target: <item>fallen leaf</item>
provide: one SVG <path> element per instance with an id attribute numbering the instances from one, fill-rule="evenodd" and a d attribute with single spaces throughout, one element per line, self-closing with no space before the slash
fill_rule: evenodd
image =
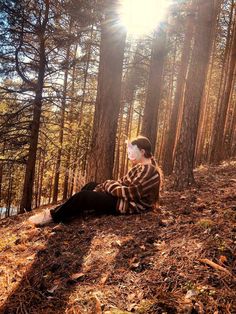
<path id="1" fill-rule="evenodd" d="M 36 255 L 32 255 L 26 258 L 26 259 L 30 261 L 34 260 L 35 256 Z"/>
<path id="2" fill-rule="evenodd" d="M 104 285 L 107 280 L 109 276 L 108 272 L 107 274 L 103 275 L 100 281 L 100 284 Z"/>
<path id="3" fill-rule="evenodd" d="M 197 291 L 192 289 L 193 290 L 188 290 L 185 296 L 186 299 L 192 298 L 192 297 L 197 295 L 199 293 Z"/>
<path id="4" fill-rule="evenodd" d="M 220 264 L 224 264 L 227 260 L 227 257 L 223 255 L 222 254 L 219 258 L 219 262 Z"/>
<path id="5" fill-rule="evenodd" d="M 97 296 L 96 295 L 94 296 L 95 302 L 95 309 L 94 307 L 95 313 L 93 314 L 102 314 L 102 310 L 101 303 Z"/>
<path id="6" fill-rule="evenodd" d="M 137 263 L 132 263 L 131 266 L 133 268 L 137 268 L 140 264 L 140 262 L 135 262 Z"/>
<path id="7" fill-rule="evenodd" d="M 122 246 L 122 244 L 120 240 L 117 240 L 116 243 L 118 246 Z"/>
<path id="8" fill-rule="evenodd" d="M 130 293 L 127 297 L 128 301 L 130 302 L 134 300 L 136 296 L 133 292 L 131 295 Z"/>
<path id="9" fill-rule="evenodd" d="M 52 230 L 56 232 L 63 231 L 64 227 L 62 224 L 59 224 L 55 226 Z"/>
<path id="10" fill-rule="evenodd" d="M 83 277 L 84 275 L 84 273 L 80 272 L 82 273 L 76 273 L 72 275 L 71 274 L 71 279 L 74 280 L 76 280 Z"/>
<path id="11" fill-rule="evenodd" d="M 58 285 L 53 286 L 50 290 L 49 288 L 47 291 L 48 293 L 53 294 L 58 287 Z"/>
<path id="12" fill-rule="evenodd" d="M 129 312 L 133 312 L 137 305 L 136 303 L 134 303 L 130 304 L 127 308 L 127 309 Z"/>

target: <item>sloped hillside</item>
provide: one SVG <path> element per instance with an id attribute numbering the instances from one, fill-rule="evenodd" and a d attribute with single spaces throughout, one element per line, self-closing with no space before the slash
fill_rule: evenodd
<path id="1" fill-rule="evenodd" d="M 215 168 L 199 168 L 196 172 L 198 186 L 182 193 L 172 191 L 171 182 L 167 182 L 162 197 L 160 212 L 148 213 L 138 216 L 119 216 L 89 217 L 84 220 L 77 220 L 67 225 L 55 224 L 42 228 L 35 228 L 28 224 L 27 219 L 31 214 L 27 214 L 6 219 L 0 221 L 1 238 L 0 243 L 0 313 L 99 313 L 113 314 L 132 313 L 144 314 L 175 313 L 236 313 L 236 162 L 231 162 Z"/>

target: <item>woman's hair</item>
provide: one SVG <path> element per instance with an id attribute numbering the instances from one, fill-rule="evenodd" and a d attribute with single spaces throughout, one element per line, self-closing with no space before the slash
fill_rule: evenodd
<path id="1" fill-rule="evenodd" d="M 142 148 L 145 152 L 144 156 L 147 158 L 151 158 L 153 156 L 152 151 L 152 149 L 150 140 L 146 137 L 142 136 L 138 136 L 138 137 L 130 141 L 132 145 L 137 145 L 137 147 L 141 150 Z M 163 173 L 161 169 L 157 164 L 156 167 L 159 173 L 160 177 L 160 182 L 157 197 L 158 202 L 159 200 L 159 195 L 160 191 L 163 187 Z"/>
<path id="2" fill-rule="evenodd" d="M 137 145 L 137 147 L 141 150 L 142 148 L 145 152 L 144 156 L 147 158 L 151 158 L 152 156 L 152 152 L 151 143 L 149 139 L 143 136 L 138 136 L 138 137 L 132 140 L 131 139 L 131 144 L 133 145 Z"/>

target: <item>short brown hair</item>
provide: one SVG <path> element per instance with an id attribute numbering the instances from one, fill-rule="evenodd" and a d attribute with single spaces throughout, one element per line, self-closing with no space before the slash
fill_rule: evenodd
<path id="1" fill-rule="evenodd" d="M 131 144 L 133 145 L 137 145 L 137 147 L 141 150 L 142 148 L 145 152 L 144 156 L 147 158 L 151 158 L 152 156 L 152 151 L 151 144 L 150 140 L 146 137 L 142 136 L 138 136 L 138 137 L 132 140 L 131 139 Z"/>

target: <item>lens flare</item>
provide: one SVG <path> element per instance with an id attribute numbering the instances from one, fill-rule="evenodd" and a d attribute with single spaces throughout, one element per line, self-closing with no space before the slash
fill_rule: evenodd
<path id="1" fill-rule="evenodd" d="M 132 35 L 140 35 L 149 33 L 154 30 L 161 21 L 165 18 L 169 4 L 170 0 L 121 0 L 120 13 L 120 18 L 121 22 L 125 27 L 128 33 Z"/>

